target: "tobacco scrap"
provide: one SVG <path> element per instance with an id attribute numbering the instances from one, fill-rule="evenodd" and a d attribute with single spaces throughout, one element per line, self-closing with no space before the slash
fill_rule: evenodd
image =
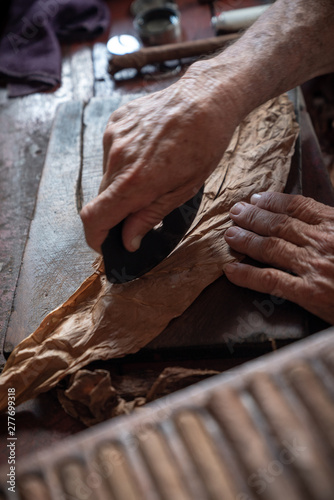
<path id="1" fill-rule="evenodd" d="M 181 389 L 219 373 L 215 370 L 188 369 L 181 367 L 168 367 L 162 371 L 144 397 L 138 394 L 135 377 L 133 378 L 132 393 L 127 395 L 127 400 L 120 396 L 118 391 L 113 384 L 113 379 L 108 370 L 102 369 L 91 370 L 82 369 L 71 376 L 65 388 L 57 388 L 58 399 L 66 412 L 73 417 L 78 419 L 87 426 L 91 426 L 119 415 L 128 414 L 147 403 Z"/>

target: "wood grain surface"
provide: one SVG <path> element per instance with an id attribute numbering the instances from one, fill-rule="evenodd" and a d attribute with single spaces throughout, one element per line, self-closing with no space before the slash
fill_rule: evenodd
<path id="1" fill-rule="evenodd" d="M 64 295 L 74 292 L 84 278 L 88 275 L 94 256 L 85 243 L 81 221 L 78 214 L 79 192 L 81 169 L 81 136 L 83 113 L 83 104 L 78 100 L 59 106 L 39 188 L 36 207 L 30 229 L 14 303 L 14 309 L 9 322 L 7 337 L 13 345 L 20 341 L 27 331 L 33 331 L 44 316 L 61 302 Z"/>

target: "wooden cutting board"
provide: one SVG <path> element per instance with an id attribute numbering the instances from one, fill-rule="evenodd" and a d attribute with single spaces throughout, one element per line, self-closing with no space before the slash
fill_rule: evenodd
<path id="1" fill-rule="evenodd" d="M 39 189 L 34 217 L 32 221 L 7 332 L 5 348 L 7 356 L 17 344 L 36 329 L 45 315 L 65 301 L 92 271 L 92 264 L 96 255 L 86 244 L 79 214 L 80 208 L 96 195 L 101 178 L 102 152 L 102 139 L 104 128 L 111 113 L 130 98 L 118 95 L 109 99 L 93 98 L 86 106 L 80 101 L 68 102 L 59 106 L 54 123 Z M 164 332 L 146 347 L 151 350 L 202 348 L 212 349 L 221 348 L 230 355 L 243 348 L 271 350 L 275 343 L 286 342 L 302 338 L 310 332 L 307 314 L 300 308 L 286 301 L 235 287 L 223 276 L 205 290 L 184 314 L 171 322 Z M 300 192 L 300 153 L 297 147 L 288 185 L 290 192 Z"/>

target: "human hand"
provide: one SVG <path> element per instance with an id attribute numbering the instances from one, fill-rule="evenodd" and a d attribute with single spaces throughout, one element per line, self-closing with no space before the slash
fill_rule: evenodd
<path id="1" fill-rule="evenodd" d="M 226 277 L 234 284 L 257 291 L 281 297 L 296 303 L 329 323 L 334 324 L 334 208 L 322 204 L 302 196 L 267 192 L 252 196 L 251 203 L 238 203 L 230 210 L 230 216 L 236 225 L 228 229 L 225 234 L 225 239 L 232 249 L 263 263 L 269 264 L 269 268 L 259 268 L 242 263 L 228 264 L 225 268 Z"/>
<path id="2" fill-rule="evenodd" d="M 128 251 L 133 251 L 137 249 L 143 236 L 169 213 L 196 194 L 205 180 L 218 164 L 226 148 L 239 121 L 232 99 L 223 99 L 221 90 L 219 104 L 215 99 L 213 90 L 215 83 L 202 70 L 196 74 L 196 62 L 185 76 L 175 84 L 164 90 L 133 101 L 115 111 L 111 116 L 104 135 L 104 174 L 100 189 L 100 194 L 83 208 L 81 215 L 84 225 L 87 243 L 98 252 L 110 228 L 126 218 L 123 228 L 123 242 Z"/>

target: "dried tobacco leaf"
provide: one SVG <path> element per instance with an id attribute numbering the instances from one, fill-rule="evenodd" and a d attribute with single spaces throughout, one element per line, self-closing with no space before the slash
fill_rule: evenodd
<path id="1" fill-rule="evenodd" d="M 130 413 L 133 409 L 144 398 L 135 398 L 129 402 L 120 397 L 112 384 L 110 374 L 107 370 L 99 369 L 91 371 L 86 369 L 82 369 L 71 375 L 68 386 L 65 390 L 59 388 L 57 391 L 58 398 L 65 411 L 73 417 L 78 419 L 86 425 L 90 426 L 116 416 Z"/>
<path id="2" fill-rule="evenodd" d="M 58 398 L 64 410 L 73 417 L 78 419 L 87 426 L 91 426 L 111 418 L 124 414 L 128 414 L 147 403 L 219 373 L 217 370 L 210 370 L 192 369 L 180 367 L 168 367 L 161 372 L 147 392 L 146 397 L 140 396 L 136 393 L 136 383 L 133 384 L 133 391 L 126 400 L 119 395 L 109 371 L 104 369 L 98 369 L 94 370 L 82 369 L 73 374 L 68 381 L 66 388 L 57 388 L 57 392 Z"/>
<path id="3" fill-rule="evenodd" d="M 52 388 L 64 377 L 73 373 L 95 360 L 104 360 L 136 352 L 163 331 L 170 321 L 184 312 L 204 288 L 221 276 L 226 263 L 242 258 L 231 253 L 223 237 L 225 231 L 232 223 L 228 214 L 233 204 L 242 200 L 248 201 L 252 194 L 261 191 L 283 191 L 287 178 L 298 130 L 292 105 L 285 95 L 274 99 L 252 112 L 237 128 L 229 146 L 218 167 L 206 182 L 202 203 L 192 227 L 176 249 L 153 270 L 140 278 L 126 284 L 112 285 L 107 282 L 101 267 L 92 274 L 68 300 L 45 318 L 35 332 L 17 346 L 11 355 L 0 378 L 0 410 L 5 410 L 7 403 L 7 387 L 15 387 L 18 404 Z"/>

